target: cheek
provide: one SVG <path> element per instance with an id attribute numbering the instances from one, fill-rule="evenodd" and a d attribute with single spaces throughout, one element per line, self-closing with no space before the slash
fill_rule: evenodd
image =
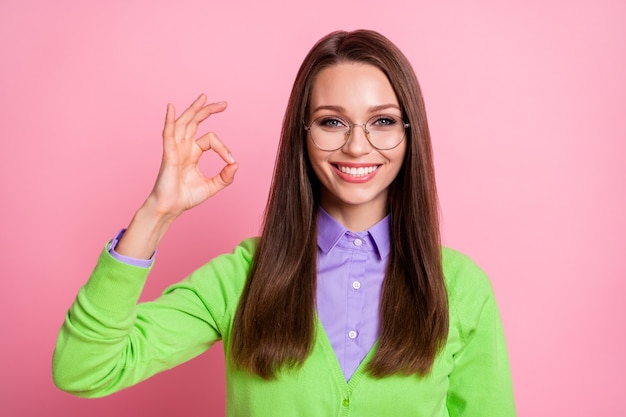
<path id="1" fill-rule="evenodd" d="M 310 141 L 307 141 L 307 153 L 309 161 L 315 172 L 318 177 L 326 164 L 327 156 L 328 156 L 313 145 L 310 144 Z"/>
<path id="2" fill-rule="evenodd" d="M 393 168 L 391 169 L 390 174 L 391 174 L 389 178 L 388 179 L 388 186 L 392 184 L 397 178 L 404 164 L 405 153 L 404 152 L 400 152 L 396 155 L 394 155 L 393 163 L 391 164 Z"/>
<path id="3" fill-rule="evenodd" d="M 400 145 L 389 154 L 387 156 L 393 167 L 393 171 L 397 174 L 403 166 L 405 160 L 407 149 L 406 143 L 404 142 Z"/>
<path id="4" fill-rule="evenodd" d="M 400 146 L 401 149 L 399 151 L 398 158 L 398 162 L 401 168 L 404 165 L 408 150 L 408 146 L 405 139 Z"/>
<path id="5" fill-rule="evenodd" d="M 311 165 L 313 169 L 313 171 L 318 180 L 322 181 L 320 182 L 325 182 L 325 180 L 329 175 L 328 171 L 330 168 L 327 164 L 322 161 L 318 159 L 315 159 L 311 161 Z"/>
<path id="6" fill-rule="evenodd" d="M 312 149 L 307 140 L 307 155 L 308 161 L 315 177 L 319 180 L 323 177 L 319 159 L 319 156 L 316 154 L 315 149 Z"/>

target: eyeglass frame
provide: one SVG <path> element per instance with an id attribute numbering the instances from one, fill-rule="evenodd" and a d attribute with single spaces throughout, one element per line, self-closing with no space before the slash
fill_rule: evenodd
<path id="1" fill-rule="evenodd" d="M 337 116 L 333 116 L 347 123 L 348 129 L 345 134 L 346 138 L 342 145 L 337 148 L 331 149 L 326 149 L 319 146 L 313 138 L 311 131 L 314 122 L 324 117 L 331 117 L 327 115 L 325 116 L 320 116 L 314 119 L 311 123 L 311 125 L 307 125 L 304 119 L 302 122 L 305 129 L 311 136 L 311 140 L 316 147 L 321 150 L 330 152 L 338 150 L 344 147 L 349 141 L 354 126 L 360 126 L 364 129 L 365 136 L 369 144 L 375 149 L 384 151 L 393 149 L 400 145 L 404 140 L 406 136 L 406 129 L 410 127 L 410 123 L 406 122 L 400 117 L 392 115 L 384 115 L 387 116 L 397 118 L 402 122 L 403 126 L 402 126 L 405 131 L 400 141 L 395 145 L 389 148 L 380 148 L 373 144 L 370 139 L 370 133 L 366 127 L 371 120 L 382 115 L 375 115 L 371 117 L 364 123 L 352 123 L 344 118 Z"/>

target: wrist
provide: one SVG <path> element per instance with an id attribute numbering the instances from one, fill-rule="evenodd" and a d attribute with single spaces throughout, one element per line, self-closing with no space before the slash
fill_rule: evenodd
<path id="1" fill-rule="evenodd" d="M 135 215 L 135 217 L 139 217 L 144 221 L 152 223 L 156 226 L 163 225 L 171 225 L 182 213 L 182 211 L 173 211 L 170 209 L 165 209 L 158 203 L 156 198 L 151 194 L 144 202 Z"/>
<path id="2" fill-rule="evenodd" d="M 170 213 L 164 213 L 157 210 L 150 202 L 146 201 L 134 215 L 126 231 L 120 239 L 115 249 L 117 253 L 123 256 L 139 259 L 150 259 L 156 250 L 163 236 L 178 216 Z"/>

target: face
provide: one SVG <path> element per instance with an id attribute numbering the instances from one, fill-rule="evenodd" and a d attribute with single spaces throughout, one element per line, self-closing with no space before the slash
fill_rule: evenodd
<path id="1" fill-rule="evenodd" d="M 348 140 L 342 148 L 334 151 L 325 151 L 318 148 L 311 139 L 311 135 L 307 134 L 307 149 L 312 167 L 322 186 L 321 195 L 321 204 L 324 209 L 345 225 L 359 216 L 370 226 L 384 217 L 387 212 L 388 188 L 400 170 L 406 150 L 406 138 L 395 148 L 388 150 L 378 150 L 369 143 L 362 126 L 353 126 Z M 363 124 L 374 116 L 387 115 L 402 117 L 402 112 L 390 82 L 382 71 L 374 66 L 361 63 L 343 63 L 326 68 L 319 72 L 312 87 L 307 124 L 321 116 L 337 116 L 350 123 Z"/>

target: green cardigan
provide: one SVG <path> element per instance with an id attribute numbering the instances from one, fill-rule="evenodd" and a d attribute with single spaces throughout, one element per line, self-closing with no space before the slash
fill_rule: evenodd
<path id="1" fill-rule="evenodd" d="M 185 280 L 167 289 L 162 296 L 153 302 L 136 304 L 149 270 L 120 263 L 104 250 L 89 280 L 79 292 L 67 315 L 59 335 L 53 359 L 53 378 L 59 388 L 76 395 L 86 397 L 104 396 L 135 384 L 157 373 L 173 367 L 202 353 L 218 340 L 222 339 L 226 358 L 227 416 L 261 417 L 266 416 L 352 416 L 367 417 L 396 416 L 437 416 L 494 417 L 515 415 L 509 364 L 499 314 L 488 278 L 468 257 L 449 249 L 443 249 L 443 263 L 450 305 L 450 328 L 447 344 L 435 361 L 432 373 L 425 377 L 394 375 L 377 380 L 364 371 L 376 345 L 347 383 L 331 346 L 318 320 L 314 350 L 300 369 L 281 372 L 276 380 L 268 381 L 237 369 L 230 363 L 228 351 L 234 315 L 256 246 L 256 239 L 247 239 L 235 248 L 233 253 L 220 256 L 197 270 Z"/>

